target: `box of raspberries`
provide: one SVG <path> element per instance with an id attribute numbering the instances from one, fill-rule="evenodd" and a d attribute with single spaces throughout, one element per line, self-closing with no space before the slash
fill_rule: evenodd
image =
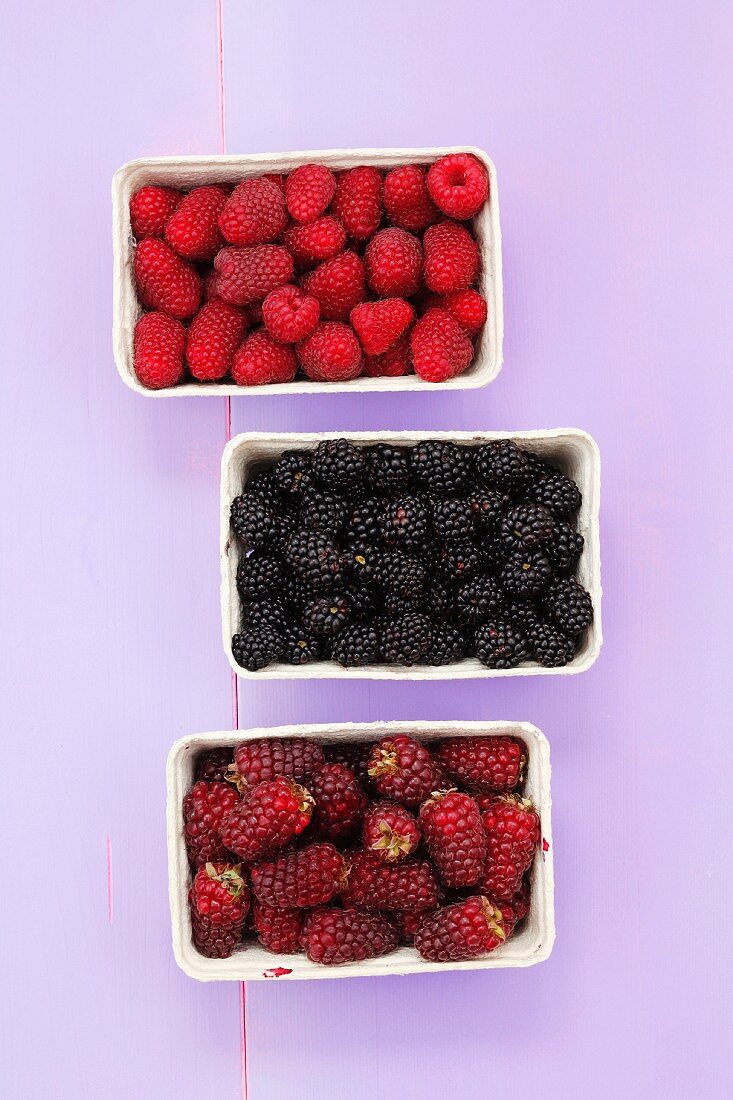
<path id="1" fill-rule="evenodd" d="M 169 878 L 175 959 L 186 973 L 200 980 L 338 977 L 532 965 L 548 957 L 554 941 L 554 924 L 549 745 L 539 730 L 526 723 L 393 722 L 264 729 L 188 737 L 174 744 L 168 759 Z"/>
<path id="2" fill-rule="evenodd" d="M 584 431 L 566 430 L 515 433 L 509 438 L 498 433 L 348 433 L 338 438 L 316 435 L 239 435 L 226 446 L 222 463 L 221 542 L 223 642 L 234 672 L 251 677 L 446 678 L 581 672 L 593 664 L 601 645 L 598 517 L 600 488 L 599 455 L 594 441 Z"/>
<path id="3" fill-rule="evenodd" d="M 125 383 L 142 394 L 166 396 L 301 392 L 420 389 L 440 385 L 464 388 L 490 383 L 501 367 L 503 325 L 500 230 L 496 172 L 487 155 L 479 149 L 400 149 L 340 151 L 241 156 L 160 158 L 132 161 L 118 171 L 113 182 L 115 269 L 113 338 L 116 364 Z"/>

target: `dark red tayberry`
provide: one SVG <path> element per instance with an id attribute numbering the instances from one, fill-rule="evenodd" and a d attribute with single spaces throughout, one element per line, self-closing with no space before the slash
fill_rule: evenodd
<path id="1" fill-rule="evenodd" d="M 501 792 L 514 789 L 521 781 L 526 760 L 526 749 L 522 743 L 507 737 L 461 737 L 444 740 L 435 750 L 436 759 L 452 779 L 484 792 Z"/>
<path id="2" fill-rule="evenodd" d="M 382 801 L 370 805 L 364 817 L 362 837 L 365 848 L 384 862 L 393 863 L 404 859 L 416 849 L 420 839 L 420 830 L 416 819 L 406 808 L 395 802 Z"/>
<path id="3" fill-rule="evenodd" d="M 311 961 L 327 965 L 361 961 L 389 953 L 397 948 L 397 931 L 383 916 L 350 909 L 329 908 L 316 911 L 308 920 L 303 935 L 303 946 L 308 957 Z"/>
<path id="4" fill-rule="evenodd" d="M 190 792 L 185 796 L 183 805 L 184 819 L 184 834 L 189 859 L 196 868 L 208 862 L 219 860 L 227 860 L 231 854 L 222 840 L 220 832 L 223 819 L 239 801 L 239 794 L 228 784 L 217 782 L 207 782 L 202 780 L 195 783 Z"/>
<path id="5" fill-rule="evenodd" d="M 265 905 L 256 900 L 253 907 L 253 923 L 260 943 L 269 950 L 278 953 L 289 954 L 301 951 L 301 938 L 304 913 L 303 909 L 283 909 Z"/>
<path id="6" fill-rule="evenodd" d="M 222 958 L 228 957 L 240 941 L 245 918 L 250 907 L 250 891 L 240 872 L 241 868 L 237 865 L 221 862 L 208 862 L 197 871 L 189 892 L 189 898 L 194 942 L 199 951 L 207 957 Z"/>
<path id="7" fill-rule="evenodd" d="M 251 862 L 286 844 L 301 832 L 310 822 L 314 802 L 306 789 L 285 776 L 279 776 L 274 779 L 259 783 L 248 790 L 227 815 L 221 826 L 221 836 L 225 845 L 244 860 Z"/>
<path id="8" fill-rule="evenodd" d="M 340 838 L 354 832 L 360 824 L 366 807 L 366 797 L 353 771 L 341 763 L 325 763 L 313 771 L 309 780 L 309 790 L 315 802 L 312 823 L 314 831 L 330 839 Z"/>
<path id="9" fill-rule="evenodd" d="M 410 911 L 435 908 L 439 904 L 440 890 L 433 868 L 428 861 L 410 860 L 396 864 L 387 864 L 371 853 L 360 850 L 349 856 L 342 895 L 346 904 L 372 909 Z"/>
<path id="10" fill-rule="evenodd" d="M 432 756 L 426 747 L 407 735 L 381 739 L 371 750 L 368 766 L 368 773 L 376 789 L 384 796 L 409 806 L 418 806 L 435 787 L 436 774 Z"/>
<path id="11" fill-rule="evenodd" d="M 540 820 L 530 801 L 516 796 L 507 795 L 496 798 L 490 807 L 482 813 L 482 820 L 487 839 L 487 851 L 485 864 L 479 883 L 483 892 L 496 899 L 511 899 L 520 889 L 525 872 L 530 868 L 540 838 Z"/>
<path id="12" fill-rule="evenodd" d="M 414 937 L 414 944 L 421 956 L 427 960 L 444 962 L 457 961 L 478 957 L 494 949 L 506 939 L 501 911 L 484 896 L 472 896 L 466 900 L 437 910 L 426 917 Z"/>
<path id="13" fill-rule="evenodd" d="M 275 860 L 262 862 L 251 869 L 252 887 L 257 900 L 264 904 L 280 908 L 309 908 L 327 903 L 339 890 L 344 869 L 344 861 L 342 855 L 331 843 L 313 843 L 299 850 L 288 853 Z"/>
<path id="14" fill-rule="evenodd" d="M 486 838 L 479 809 L 473 798 L 468 794 L 454 790 L 436 792 L 420 806 L 419 821 L 431 857 L 444 883 L 448 886 L 458 888 L 473 885 L 481 879 L 486 851 Z"/>

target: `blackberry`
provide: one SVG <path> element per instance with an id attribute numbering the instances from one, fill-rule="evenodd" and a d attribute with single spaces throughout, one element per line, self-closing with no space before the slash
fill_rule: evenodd
<path id="1" fill-rule="evenodd" d="M 526 637 L 532 653 L 537 661 L 545 667 L 559 667 L 564 666 L 571 662 L 575 655 L 575 645 L 572 639 L 560 632 L 556 627 L 549 623 L 537 621 L 533 627 L 528 630 Z"/>
<path id="2" fill-rule="evenodd" d="M 479 486 L 471 491 L 467 499 L 471 509 L 473 517 L 480 530 L 487 533 L 493 531 L 506 508 L 509 498 L 507 494 L 495 491 Z"/>
<path id="3" fill-rule="evenodd" d="M 367 497 L 354 503 L 345 521 L 343 531 L 344 538 L 350 543 L 381 542 L 381 530 L 379 520 L 382 503 L 381 499 L 374 497 Z"/>
<path id="4" fill-rule="evenodd" d="M 532 599 L 538 596 L 549 583 L 551 576 L 551 569 L 548 557 L 540 549 L 533 549 L 525 553 L 512 554 L 507 560 L 499 575 L 502 586 L 510 596 L 519 599 Z"/>
<path id="5" fill-rule="evenodd" d="M 305 631 L 291 630 L 286 631 L 284 638 L 284 647 L 282 659 L 285 663 L 292 665 L 302 665 L 320 660 L 322 653 L 322 646 L 319 638 Z"/>
<path id="6" fill-rule="evenodd" d="M 502 620 L 496 620 L 481 625 L 477 628 L 474 641 L 476 658 L 485 666 L 494 669 L 508 669 L 516 667 L 530 656 L 523 634 L 512 624 Z"/>
<path id="7" fill-rule="evenodd" d="M 584 539 L 570 523 L 562 522 L 556 526 L 554 536 L 546 548 L 554 573 L 560 576 L 565 576 L 574 572 L 583 549 Z"/>
<path id="8" fill-rule="evenodd" d="M 462 660 L 466 655 L 466 644 L 463 635 L 451 625 L 432 625 L 432 639 L 430 647 L 421 659 L 419 663 L 435 667 L 447 665 Z"/>
<path id="9" fill-rule="evenodd" d="M 471 482 L 473 470 L 473 455 L 469 449 L 445 440 L 428 440 L 416 444 L 411 455 L 411 464 L 413 475 L 420 486 L 425 490 L 433 494 L 451 496 L 459 496 L 467 491 Z"/>
<path id="10" fill-rule="evenodd" d="M 579 635 L 589 626 L 593 618 L 593 608 L 591 596 L 575 579 L 569 578 L 559 580 L 552 584 L 544 595 L 544 605 L 550 617 L 562 632 L 572 637 Z"/>
<path id="11" fill-rule="evenodd" d="M 254 472 L 251 477 L 249 477 L 245 486 L 245 492 L 254 495 L 264 503 L 269 504 L 274 507 L 277 496 L 276 486 L 271 469 L 259 469 Z"/>
<path id="12" fill-rule="evenodd" d="M 289 514 L 276 519 L 272 538 L 270 542 L 267 546 L 268 551 L 282 558 L 286 552 L 288 543 L 298 526 L 296 518 Z"/>
<path id="13" fill-rule="evenodd" d="M 253 603 L 246 608 L 243 613 L 244 623 L 247 629 L 251 629 L 259 627 L 269 627 L 282 634 L 287 628 L 289 620 L 289 616 L 285 606 L 281 601 L 274 599 L 268 599 Z"/>
<path id="14" fill-rule="evenodd" d="M 505 604 L 504 595 L 496 580 L 486 576 L 478 576 L 459 588 L 456 593 L 455 600 L 456 615 L 460 622 L 470 625 L 474 625 L 499 618 L 504 610 Z"/>
<path id="15" fill-rule="evenodd" d="M 341 567 L 339 550 L 335 541 L 326 534 L 304 530 L 299 530 L 292 535 L 287 545 L 286 560 L 292 567 L 305 585 L 316 591 L 329 590 L 341 584 Z"/>
<path id="16" fill-rule="evenodd" d="M 472 535 L 475 526 L 473 509 L 469 500 L 462 498 L 453 498 L 449 497 L 434 499 L 432 509 L 433 530 L 438 538 L 443 541 L 464 538 Z"/>
<path id="17" fill-rule="evenodd" d="M 540 505 L 524 504 L 512 509 L 502 520 L 500 528 L 500 538 L 509 551 L 521 552 L 548 542 L 554 533 L 554 516 L 548 509 Z"/>
<path id="18" fill-rule="evenodd" d="M 381 641 L 381 651 L 387 663 L 398 663 L 411 666 L 427 653 L 432 641 L 432 624 L 426 616 L 412 611 L 398 619 L 388 621 L 383 630 Z"/>
<path id="19" fill-rule="evenodd" d="M 374 625 L 366 623 L 356 623 L 347 627 L 335 638 L 331 651 L 331 658 L 344 667 L 361 667 L 374 663 L 379 657 L 379 633 Z"/>
<path id="20" fill-rule="evenodd" d="M 515 626 L 528 638 L 534 628 L 540 620 L 535 605 L 532 603 L 519 600 L 506 606 L 502 618 Z"/>
<path id="21" fill-rule="evenodd" d="M 377 548 L 366 543 L 349 545 L 342 553 L 342 567 L 344 574 L 350 583 L 359 586 L 366 586 L 372 584 L 376 579 L 382 560 L 382 552 Z"/>
<path id="22" fill-rule="evenodd" d="M 425 501 L 417 497 L 404 496 L 385 504 L 379 514 L 379 526 L 385 546 L 401 548 L 407 550 L 416 550 L 427 541 L 430 529 L 430 511 Z"/>
<path id="23" fill-rule="evenodd" d="M 293 615 L 299 616 L 301 610 L 304 603 L 309 596 L 310 591 L 304 584 L 300 578 L 291 572 L 287 575 L 280 593 L 281 600 Z"/>
<path id="24" fill-rule="evenodd" d="M 328 488 L 339 490 L 352 489 L 364 483 L 367 471 L 367 464 L 363 450 L 355 446 L 345 438 L 324 440 L 319 444 L 313 456 L 312 465 L 313 474 L 321 484 Z"/>
<path id="25" fill-rule="evenodd" d="M 397 597 L 415 603 L 419 603 L 423 596 L 427 580 L 427 568 L 420 559 L 408 556 L 398 550 L 388 555 L 385 555 L 377 572 L 376 581 L 377 586 L 389 597 Z"/>
<path id="26" fill-rule="evenodd" d="M 240 558 L 237 568 L 236 581 L 239 594 L 242 601 L 248 603 L 279 593 L 285 580 L 283 563 L 281 559 L 263 550 L 253 550 L 248 554 Z"/>
<path id="27" fill-rule="evenodd" d="M 440 578 L 436 578 L 428 587 L 425 594 L 425 604 L 430 610 L 431 616 L 435 622 L 446 623 L 453 620 L 455 613 L 455 589 L 453 585 Z"/>
<path id="28" fill-rule="evenodd" d="M 302 616 L 303 626 L 312 634 L 320 636 L 333 637 L 342 630 L 349 620 L 351 613 L 351 606 L 347 596 L 339 594 L 333 594 L 329 596 L 320 596 L 306 603 Z"/>
<path id="29" fill-rule="evenodd" d="M 256 495 L 249 490 L 233 500 L 230 511 L 231 526 L 235 533 L 241 540 L 245 544 L 252 547 L 262 546 L 272 541 L 278 529 L 278 519 L 275 512 L 270 505 L 264 502 Z"/>
<path id="30" fill-rule="evenodd" d="M 310 453 L 302 451 L 286 451 L 279 458 L 274 465 L 272 473 L 274 485 L 283 498 L 287 500 L 300 500 L 312 479 L 311 471 L 312 463 L 312 457 Z"/>
<path id="31" fill-rule="evenodd" d="M 578 510 L 582 502 L 582 496 L 575 482 L 558 471 L 553 471 L 539 481 L 533 483 L 523 494 L 524 501 L 545 506 L 558 518 L 567 519 L 573 516 Z"/>
<path id="32" fill-rule="evenodd" d="M 480 541 L 481 554 L 483 567 L 486 572 L 494 575 L 498 575 L 503 567 L 508 557 L 508 553 L 506 548 L 501 541 L 498 536 L 486 538 Z"/>
<path id="33" fill-rule="evenodd" d="M 251 628 L 234 635 L 232 639 L 232 651 L 235 661 L 250 672 L 257 671 L 278 660 L 284 652 L 285 644 L 283 637 L 275 630 L 265 625 Z"/>
<path id="34" fill-rule="evenodd" d="M 421 596 L 411 599 L 406 598 L 395 594 L 387 593 L 384 598 L 383 605 L 383 609 L 386 616 L 389 620 L 400 618 L 406 614 L 416 612 L 426 612 L 425 599 Z"/>
<path id="35" fill-rule="evenodd" d="M 344 498 L 331 493 L 315 490 L 307 493 L 304 497 L 300 513 L 301 526 L 311 530 L 317 530 L 337 536 L 340 532 L 348 516 L 348 505 Z"/>
<path id="36" fill-rule="evenodd" d="M 379 610 L 379 605 L 376 593 L 371 587 L 360 586 L 348 588 L 348 594 L 352 609 L 353 615 L 352 617 L 362 622 L 367 622 L 373 619 L 377 614 Z"/>
<path id="37" fill-rule="evenodd" d="M 381 443 L 366 449 L 366 457 L 369 483 L 378 493 L 387 495 L 395 493 L 399 494 L 409 487 L 411 480 L 411 470 L 409 452 L 403 448 Z"/>
<path id="38" fill-rule="evenodd" d="M 529 474 L 529 467 L 526 454 L 512 440 L 500 440 L 491 442 L 478 447 L 476 455 L 476 469 L 479 480 L 487 487 L 502 492 L 509 491 L 525 483 Z"/>
<path id="39" fill-rule="evenodd" d="M 450 580 L 462 580 L 480 572 L 483 567 L 483 555 L 475 542 L 464 539 L 442 544 L 439 549 L 438 565 L 443 575 Z"/>
<path id="40" fill-rule="evenodd" d="M 231 748 L 216 748 L 202 753 L 197 758 L 195 774 L 195 780 L 205 780 L 211 782 L 225 782 L 228 770 L 233 762 L 233 752 Z"/>

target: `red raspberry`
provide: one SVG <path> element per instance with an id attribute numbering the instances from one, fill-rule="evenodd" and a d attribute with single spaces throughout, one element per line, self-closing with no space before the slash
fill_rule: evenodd
<path id="1" fill-rule="evenodd" d="M 183 198 L 182 193 L 174 189 L 156 186 L 144 186 L 131 198 L 129 207 L 132 233 L 139 241 L 147 237 L 163 237 L 166 223 Z"/>
<path id="2" fill-rule="evenodd" d="M 341 742 L 326 746 L 325 751 L 326 759 L 330 762 L 342 764 L 352 770 L 359 780 L 363 782 L 368 782 L 367 764 L 371 749 L 371 744 Z"/>
<path id="3" fill-rule="evenodd" d="M 218 217 L 229 196 L 223 188 L 214 186 L 202 186 L 191 191 L 184 197 L 166 224 L 165 237 L 169 245 L 180 255 L 192 261 L 211 261 L 218 250 L 224 243 L 218 224 Z"/>
<path id="4" fill-rule="evenodd" d="M 363 817 L 366 806 L 366 798 L 353 771 L 340 763 L 325 763 L 314 771 L 309 780 L 309 790 L 315 802 L 315 806 L 312 823 L 315 831 L 331 840 L 351 834 L 359 825 Z"/>
<path id="5" fill-rule="evenodd" d="M 304 912 L 300 909 L 283 909 L 270 906 L 255 901 L 253 908 L 253 923 L 260 943 L 267 949 L 276 953 L 289 954 L 300 952 Z"/>
<path id="6" fill-rule="evenodd" d="M 307 783 L 314 770 L 324 763 L 324 754 L 321 745 L 309 739 L 301 738 L 261 738 L 242 742 L 234 752 L 236 771 L 230 778 L 243 791 L 249 786 L 284 775 L 299 783 Z"/>
<path id="7" fill-rule="evenodd" d="M 241 876 L 239 866 L 221 862 L 208 862 L 195 875 L 189 894 L 194 943 L 200 952 L 207 957 L 228 958 L 241 940 L 245 918 L 250 908 L 250 890 Z"/>
<path id="8" fill-rule="evenodd" d="M 221 824 L 220 832 L 223 843 L 244 860 L 251 862 L 286 844 L 303 831 L 310 821 L 314 802 L 306 789 L 287 777 L 280 776 L 270 780 L 264 781 L 247 790 L 244 795 L 227 814 Z"/>
<path id="9" fill-rule="evenodd" d="M 221 300 L 214 299 L 203 306 L 193 319 L 188 330 L 186 348 L 186 358 L 192 375 L 201 381 L 219 381 L 229 372 L 235 352 L 243 339 L 247 326 L 247 316 L 241 310 Z"/>
<path id="10" fill-rule="evenodd" d="M 295 353 L 291 347 L 274 340 L 264 329 L 258 329 L 250 335 L 235 353 L 231 369 L 232 379 L 238 385 L 249 386 L 291 382 L 297 373 L 297 359 Z"/>
<path id="11" fill-rule="evenodd" d="M 216 256 L 214 263 L 217 273 L 216 290 L 219 297 L 233 305 L 245 305 L 262 299 L 274 289 L 291 282 L 293 275 L 293 259 L 283 246 L 265 244 L 249 248 L 224 248 Z"/>
<path id="12" fill-rule="evenodd" d="M 498 947 L 506 938 L 501 911 L 483 896 L 473 896 L 464 901 L 439 909 L 425 918 L 414 938 L 414 944 L 421 956 L 429 961 L 449 962 L 476 958 Z"/>
<path id="13" fill-rule="evenodd" d="M 338 892 L 344 870 L 344 861 L 342 855 L 330 842 L 310 844 L 300 850 L 292 851 L 272 861 L 258 863 L 251 871 L 253 892 L 259 902 L 281 909 L 298 908 L 308 908 L 326 903 Z"/>
<path id="14" fill-rule="evenodd" d="M 197 781 L 183 801 L 184 827 L 184 834 L 189 860 L 196 868 L 208 862 L 231 858 L 230 854 L 221 837 L 221 827 L 224 819 L 239 801 L 239 794 L 226 783 Z"/>
<path id="15" fill-rule="evenodd" d="M 481 889 L 493 898 L 509 900 L 520 890 L 524 874 L 530 867 L 539 841 L 540 831 L 539 818 L 530 801 L 513 795 L 503 795 L 496 799 L 491 808 L 483 812 L 482 819 L 487 838 L 487 856 L 480 882 Z"/>
<path id="16" fill-rule="evenodd" d="M 477 213 L 487 199 L 489 183 L 486 169 L 476 157 L 467 153 L 459 153 L 446 155 L 433 163 L 428 171 L 427 186 L 430 196 L 436 205 L 448 216 L 461 220 L 469 219 Z"/>
<path id="17" fill-rule="evenodd" d="M 317 164 L 307 164 L 299 167 L 290 173 L 285 183 L 285 197 L 288 210 L 293 219 L 300 223 L 312 223 L 324 213 L 330 204 L 336 191 L 336 180 L 333 174 L 327 167 Z"/>
<path id="18" fill-rule="evenodd" d="M 234 190 L 227 200 L 219 216 L 219 226 L 225 239 L 234 245 L 241 246 L 260 245 L 275 241 L 286 227 L 288 219 L 283 190 L 270 180 L 263 177 L 244 179 Z"/>
<path id="19" fill-rule="evenodd" d="M 354 252 L 346 251 L 319 265 L 316 269 L 303 277 L 301 284 L 306 293 L 314 296 L 319 302 L 323 320 L 347 321 L 352 308 L 365 298 L 364 266 L 360 257 Z"/>
<path id="20" fill-rule="evenodd" d="M 187 262 L 175 254 L 166 243 L 156 238 L 146 238 L 138 244 L 135 252 L 133 267 L 140 302 L 147 308 L 165 313 L 179 320 L 192 316 L 199 306 L 202 288 L 201 280 L 195 269 Z"/>
<path id="21" fill-rule="evenodd" d="M 373 804 L 369 807 L 364 818 L 363 829 L 363 841 L 365 849 L 384 862 L 399 862 L 409 855 L 417 848 L 421 835 L 416 818 L 405 808 L 396 802 L 382 801 Z"/>
<path id="22" fill-rule="evenodd" d="M 302 941 L 307 957 L 313 962 L 330 965 L 361 961 L 386 954 L 397 948 L 397 933 L 388 920 L 379 915 L 335 908 L 317 910 L 308 920 L 304 928 Z"/>
<path id="23" fill-rule="evenodd" d="M 346 242 L 346 233 L 340 222 L 329 216 L 324 216 L 307 225 L 295 225 L 286 230 L 283 240 L 299 267 L 309 267 L 333 257 L 344 249 Z"/>
<path id="24" fill-rule="evenodd" d="M 233 757 L 231 749 L 225 748 L 219 748 L 203 752 L 197 759 L 195 774 L 195 780 L 225 782 L 229 771 L 233 763 Z"/>
<path id="25" fill-rule="evenodd" d="M 473 347 L 469 339 L 448 312 L 440 309 L 432 308 L 427 311 L 413 327 L 410 338 L 412 358 L 415 372 L 427 382 L 444 382 L 462 373 L 473 359 Z"/>
<path id="26" fill-rule="evenodd" d="M 441 215 L 428 194 L 425 171 L 421 166 L 412 164 L 400 166 L 391 170 L 387 175 L 384 182 L 384 204 L 389 220 L 396 226 L 414 232 L 420 231 L 437 220 Z"/>
<path id="27" fill-rule="evenodd" d="M 473 288 L 468 288 L 453 292 L 437 299 L 434 304 L 446 310 L 452 315 L 459 325 L 469 336 L 473 336 L 482 328 L 487 318 L 487 303 L 481 294 Z"/>
<path id="28" fill-rule="evenodd" d="M 388 298 L 377 302 L 364 302 L 354 307 L 350 315 L 350 321 L 360 341 L 365 353 L 372 356 L 382 354 L 395 344 L 412 322 L 414 318 L 414 311 L 411 305 L 402 298 Z"/>
<path id="29" fill-rule="evenodd" d="M 449 887 L 458 888 L 473 885 L 481 879 L 487 847 L 487 843 L 480 812 L 476 802 L 467 794 L 452 790 L 447 792 L 436 792 L 420 807 L 419 822 L 431 857 L 444 883 Z"/>
<path id="30" fill-rule="evenodd" d="M 436 772 L 431 754 L 426 747 L 406 734 L 380 740 L 371 750 L 368 767 L 368 773 L 374 785 L 382 796 L 410 806 L 418 806 L 435 788 Z"/>
<path id="31" fill-rule="evenodd" d="M 345 904 L 362 908 L 410 911 L 435 908 L 439 904 L 440 892 L 434 870 L 428 861 L 412 860 L 394 864 L 387 864 L 377 856 L 360 849 L 351 855 L 347 862 L 346 877 L 342 892 Z"/>
<path id="32" fill-rule="evenodd" d="M 522 743 L 507 737 L 476 737 L 450 738 L 444 741 L 435 749 L 436 759 L 452 780 L 486 793 L 510 791 L 521 782 L 526 762 L 526 749 Z"/>
<path id="33" fill-rule="evenodd" d="M 379 226 L 383 214 L 382 195 L 382 178 L 380 173 L 375 167 L 361 166 L 340 173 L 337 178 L 337 187 L 332 207 L 334 214 L 342 224 L 348 236 L 358 241 L 364 241 L 373 235 Z"/>
<path id="34" fill-rule="evenodd" d="M 335 322 L 320 323 L 313 334 L 298 346 L 298 356 L 305 373 L 312 381 L 345 381 L 357 377 L 361 372 L 363 364 L 360 346 L 352 330 L 348 325 Z"/>
<path id="35" fill-rule="evenodd" d="M 429 289 L 440 294 L 447 294 L 467 288 L 475 279 L 479 265 L 479 251 L 477 243 L 465 227 L 453 222 L 444 221 L 427 228 L 423 238 L 424 258 L 424 281 Z"/>
<path id="36" fill-rule="evenodd" d="M 372 357 L 365 357 L 363 374 L 370 377 L 398 377 L 413 373 L 413 367 L 411 358 L 409 337 L 405 335 L 386 351 L 380 355 Z"/>
<path id="37" fill-rule="evenodd" d="M 320 307 L 318 301 L 312 296 L 306 294 L 296 286 L 286 285 L 271 292 L 262 303 L 263 320 L 268 331 L 274 339 L 284 343 L 291 343 L 299 341 L 311 334 L 317 326 L 320 316 Z"/>
<path id="38" fill-rule="evenodd" d="M 139 381 L 145 386 L 152 389 L 158 389 L 174 385 L 181 381 L 184 373 L 184 354 L 186 339 L 186 330 L 180 322 L 163 313 L 152 312 L 141 316 L 136 326 L 134 336 L 134 368 Z"/>
<path id="39" fill-rule="evenodd" d="M 368 284 L 375 293 L 383 297 L 408 297 L 416 293 L 419 288 L 422 274 L 422 252 L 420 244 L 416 237 L 402 229 L 396 228 L 381 229 L 368 243 L 364 256 L 364 265 Z"/>

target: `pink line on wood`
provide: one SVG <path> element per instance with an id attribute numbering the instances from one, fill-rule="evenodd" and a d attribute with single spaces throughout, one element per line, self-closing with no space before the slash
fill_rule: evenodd
<path id="1" fill-rule="evenodd" d="M 106 841 L 107 882 L 108 910 L 108 920 L 111 925 L 113 921 L 113 882 L 112 859 L 112 851 L 111 838 L 107 834 Z"/>

